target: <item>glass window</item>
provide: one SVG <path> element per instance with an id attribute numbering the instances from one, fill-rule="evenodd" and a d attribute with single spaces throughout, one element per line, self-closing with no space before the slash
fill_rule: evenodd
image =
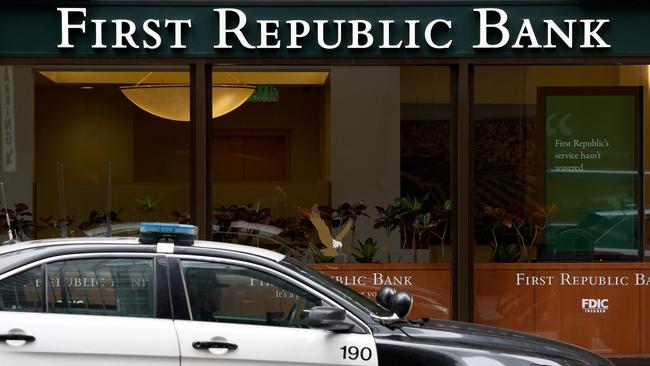
<path id="1" fill-rule="evenodd" d="M 450 199 L 451 73 L 447 66 L 361 66 L 281 67 L 255 68 L 214 66 L 212 76 L 214 84 L 231 85 L 215 91 L 214 98 L 238 94 L 244 83 L 253 87 L 250 97 L 233 109 L 214 111 L 212 146 L 212 195 L 214 211 L 214 240 L 266 247 L 296 258 L 374 301 L 378 289 L 384 285 L 394 285 L 415 295 L 412 317 L 450 318 L 451 203 Z"/>
<path id="2" fill-rule="evenodd" d="M 477 66 L 474 71 L 473 117 L 475 238 L 475 321 L 537 334 L 575 344 L 607 355 L 648 353 L 648 319 L 646 315 L 648 266 L 643 229 L 648 227 L 643 208 L 643 161 L 648 162 L 642 131 L 647 131 L 648 115 L 644 106 L 648 95 L 648 65 L 574 65 L 568 66 Z"/>
<path id="3" fill-rule="evenodd" d="M 193 319 L 201 321 L 223 322 L 260 325 L 307 328 L 307 318 L 309 311 L 312 307 L 322 305 L 322 301 L 315 296 L 283 280 L 263 272 L 235 265 L 187 261 L 183 261 L 182 267 Z"/>
<path id="4" fill-rule="evenodd" d="M 119 70 L 94 67 L 75 69 L 41 67 L 33 69 L 33 87 L 30 91 L 33 105 L 29 126 L 30 142 L 34 149 L 29 158 L 33 161 L 33 172 L 23 173 L 29 180 L 30 191 L 34 192 L 33 218 L 36 230 L 30 237 L 45 238 L 67 236 L 105 236 L 110 222 L 113 236 L 131 236 L 137 233 L 139 222 L 189 220 L 190 137 L 189 116 L 189 73 L 186 68 L 123 68 Z"/>
<path id="5" fill-rule="evenodd" d="M 20 273 L 0 281 L 0 311 L 38 312 L 41 312 L 43 303 L 41 286 L 42 280 L 42 273 L 40 265 L 39 267 L 26 271 Z"/>
<path id="6" fill-rule="evenodd" d="M 305 276 L 334 292 L 345 299 L 363 310 L 368 314 L 383 317 L 390 317 L 394 312 L 386 309 L 374 302 L 366 296 L 342 284 L 336 279 L 328 276 L 317 270 L 305 265 L 294 258 L 289 257 L 284 259 L 281 263 L 295 271 L 299 272 Z"/>
<path id="7" fill-rule="evenodd" d="M 49 284 L 48 291 L 48 311 L 56 313 L 96 315 L 139 317 L 155 317 L 153 271 L 153 261 L 149 259 L 84 259 L 56 262 L 47 266 Z"/>

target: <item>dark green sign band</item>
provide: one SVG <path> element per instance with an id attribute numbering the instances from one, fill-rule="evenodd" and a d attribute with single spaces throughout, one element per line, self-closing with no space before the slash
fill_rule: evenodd
<path id="1" fill-rule="evenodd" d="M 488 57 L 560 57 L 639 56 L 650 55 L 650 43 L 645 40 L 650 31 L 647 19 L 650 9 L 647 5 L 608 5 L 600 2 L 596 5 L 555 4 L 551 5 L 480 5 L 326 5 L 141 5 L 103 4 L 94 2 L 88 5 L 3 5 L 0 12 L 0 57 L 103 57 L 248 58 L 254 57 L 277 58 L 391 58 Z"/>

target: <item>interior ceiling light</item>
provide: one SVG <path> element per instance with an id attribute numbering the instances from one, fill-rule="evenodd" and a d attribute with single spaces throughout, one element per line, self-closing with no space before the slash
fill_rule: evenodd
<path id="1" fill-rule="evenodd" d="M 139 85 L 148 75 L 134 86 L 126 86 L 120 87 L 121 92 L 134 104 L 141 109 L 156 116 L 167 119 L 178 121 L 190 121 L 190 91 L 189 85 L 183 84 L 159 84 Z M 254 86 L 239 84 L 221 84 L 212 86 L 212 117 L 213 119 L 226 114 L 241 106 L 252 95 L 256 88 Z"/>
<path id="2" fill-rule="evenodd" d="M 161 85 L 144 85 L 119 87 L 123 94 L 134 104 L 141 109 L 147 112 L 162 118 L 178 121 L 190 121 L 190 94 L 188 85 L 163 84 Z M 212 118 L 216 118 L 232 111 L 240 106 L 252 95 L 255 90 L 255 86 L 243 85 L 212 85 Z"/>

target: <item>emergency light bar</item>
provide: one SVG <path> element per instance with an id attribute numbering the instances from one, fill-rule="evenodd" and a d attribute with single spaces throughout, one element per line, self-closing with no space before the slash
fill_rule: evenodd
<path id="1" fill-rule="evenodd" d="M 144 244 L 156 244 L 162 239 L 173 241 L 175 245 L 192 245 L 197 234 L 197 227 L 192 225 L 169 223 L 141 223 L 139 241 Z"/>

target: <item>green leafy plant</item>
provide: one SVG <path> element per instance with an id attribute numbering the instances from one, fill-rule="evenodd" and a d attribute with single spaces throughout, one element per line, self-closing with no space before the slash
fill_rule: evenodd
<path id="1" fill-rule="evenodd" d="M 330 256 L 323 255 L 320 248 L 314 244 L 309 242 L 308 247 L 308 251 L 311 255 L 314 263 L 333 263 L 335 258 Z"/>
<path id="2" fill-rule="evenodd" d="M 377 246 L 378 242 L 369 236 L 364 242 L 357 241 L 357 247 L 353 248 L 354 250 L 353 256 L 357 262 L 362 263 L 374 263 L 374 257 L 377 252 Z"/>
<path id="3" fill-rule="evenodd" d="M 143 213 L 151 213 L 156 211 L 155 206 L 158 204 L 159 200 L 153 200 L 151 197 L 147 196 L 143 198 L 137 198 L 135 199 L 138 204 L 137 210 Z"/>
<path id="4" fill-rule="evenodd" d="M 508 244 L 503 244 L 498 247 L 494 253 L 493 258 L 493 262 L 498 263 L 511 263 L 518 262 L 521 256 L 521 249 L 518 244 L 514 243 L 510 243 Z"/>
<path id="5" fill-rule="evenodd" d="M 437 243 L 440 245 L 441 256 L 444 257 L 445 253 L 445 242 L 450 221 L 451 209 L 451 200 L 447 200 L 441 205 L 435 205 L 431 206 L 423 213 L 419 215 L 415 224 L 420 241 L 428 244 L 430 248 Z"/>
<path id="6" fill-rule="evenodd" d="M 333 218 L 336 222 L 336 226 L 342 225 L 349 220 L 352 220 L 351 235 L 350 245 L 345 245 L 345 253 L 348 260 L 350 259 L 352 244 L 356 242 L 356 236 L 357 222 L 360 217 L 369 217 L 365 211 L 367 210 L 367 201 L 359 201 L 352 204 L 346 202 L 340 205 L 335 211 Z"/>
<path id="7" fill-rule="evenodd" d="M 402 257 L 409 241 L 413 250 L 413 262 L 418 262 L 417 253 L 417 219 L 423 204 L 416 198 L 405 197 L 395 198 L 393 205 L 400 210 L 399 214 L 397 215 L 399 220 L 399 229 L 401 234 L 402 242 L 398 262 L 401 262 Z"/>
<path id="8" fill-rule="evenodd" d="M 426 195 L 422 198 L 402 197 L 395 198 L 393 202 L 385 207 L 376 207 L 378 214 L 373 226 L 375 228 L 383 228 L 389 244 L 390 236 L 393 231 L 398 229 L 400 233 L 400 253 L 397 261 L 401 262 L 405 250 L 409 247 L 413 249 L 413 262 L 417 262 L 417 248 L 428 247 L 432 250 L 433 245 L 440 245 L 441 256 L 445 254 L 445 246 L 451 214 L 451 201 L 447 200 L 441 204 L 432 199 L 430 195 Z"/>
<path id="9" fill-rule="evenodd" d="M 390 204 L 385 207 L 376 206 L 377 213 L 377 217 L 374 223 L 373 228 L 383 228 L 386 238 L 386 242 L 387 248 L 390 244 L 390 237 L 392 232 L 399 227 L 400 223 L 399 214 L 400 210 L 392 204 Z M 391 259 L 390 250 L 387 250 L 387 262 L 390 263 Z"/>

